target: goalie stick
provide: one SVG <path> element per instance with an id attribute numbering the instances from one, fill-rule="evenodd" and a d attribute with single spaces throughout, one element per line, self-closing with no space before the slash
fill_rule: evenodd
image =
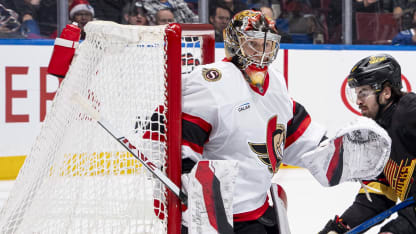
<path id="1" fill-rule="evenodd" d="M 169 189 L 179 198 L 184 205 L 187 205 L 187 195 L 181 191 L 179 187 L 168 178 L 162 171 L 158 169 L 154 163 L 143 154 L 135 146 L 130 143 L 130 141 L 121 134 L 100 116 L 100 113 L 95 109 L 81 96 L 77 93 L 74 93 L 71 98 L 75 102 L 82 106 L 83 110 L 87 112 L 89 116 L 95 120 L 101 127 L 115 139 L 137 159 L 155 176 Z"/>
<path id="2" fill-rule="evenodd" d="M 347 234 L 356 234 L 361 233 L 365 231 L 375 225 L 387 218 L 394 213 L 415 203 L 415 198 L 411 197 L 409 197 L 409 198 L 398 204 L 388 209 L 368 220 L 362 223 L 346 233 Z"/>

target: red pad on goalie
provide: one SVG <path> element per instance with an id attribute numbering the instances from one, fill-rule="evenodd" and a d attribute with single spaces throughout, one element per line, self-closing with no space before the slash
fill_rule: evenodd
<path id="1" fill-rule="evenodd" d="M 288 223 L 287 210 L 287 198 L 286 194 L 284 190 L 279 184 L 273 183 L 272 182 L 270 189 L 270 194 L 272 198 L 273 202 L 273 205 L 277 219 L 279 232 L 277 233 L 290 233 L 289 222 Z"/>
<path id="2" fill-rule="evenodd" d="M 189 175 L 188 190 L 188 209 L 183 216 L 184 220 L 184 225 L 188 227 L 189 233 L 233 233 L 233 215 L 232 211 L 234 188 L 235 181 L 238 171 L 238 162 L 231 160 L 211 160 L 209 161 L 199 161 L 194 167 Z"/>
<path id="3" fill-rule="evenodd" d="M 285 191 L 282 186 L 278 185 L 280 184 L 275 184 L 275 186 L 271 186 L 271 189 L 273 189 L 277 190 L 277 194 L 281 201 L 283 202 L 285 209 L 287 209 L 288 205 L 287 200 L 287 196 Z"/>

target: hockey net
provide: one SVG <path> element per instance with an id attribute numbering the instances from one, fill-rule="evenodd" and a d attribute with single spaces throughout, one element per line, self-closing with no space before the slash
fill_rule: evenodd
<path id="1" fill-rule="evenodd" d="M 71 101 L 71 97 L 75 92 L 86 99 L 111 125 L 115 127 L 161 169 L 175 183 L 180 187 L 181 97 L 181 63 L 183 74 L 191 71 L 195 65 L 212 62 L 214 58 L 214 32 L 209 25 L 186 25 L 172 24 L 168 26 L 130 26 L 100 21 L 95 21 L 88 24 L 86 28 L 87 38 L 81 43 L 68 73 L 57 93 L 34 145 L 29 153 L 6 203 L 0 213 L 0 233 L 180 233 L 180 201 L 155 178 L 115 140 L 94 121 L 75 103 Z"/>

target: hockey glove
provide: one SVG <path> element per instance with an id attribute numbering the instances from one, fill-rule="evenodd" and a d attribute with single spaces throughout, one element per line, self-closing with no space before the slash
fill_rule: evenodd
<path id="1" fill-rule="evenodd" d="M 339 234 L 347 232 L 349 229 L 346 224 L 342 223 L 342 220 L 337 214 L 333 220 L 329 220 L 324 229 L 319 232 L 319 234 Z"/>
<path id="2" fill-rule="evenodd" d="M 415 224 L 416 216 L 416 207 L 412 206 L 404 209 L 398 212 L 399 214 L 397 218 L 392 220 L 385 225 L 381 228 L 380 232 L 387 232 L 405 234 L 412 234 L 416 233 L 416 222 Z"/>

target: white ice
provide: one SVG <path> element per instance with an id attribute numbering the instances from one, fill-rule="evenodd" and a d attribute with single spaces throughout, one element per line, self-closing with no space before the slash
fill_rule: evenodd
<path id="1" fill-rule="evenodd" d="M 353 201 L 356 194 L 360 187 L 359 183 L 346 183 L 330 188 L 323 188 L 317 181 L 316 182 L 306 169 L 281 169 L 273 179 L 281 185 L 282 185 L 286 192 L 288 199 L 288 218 L 292 234 L 307 234 L 311 233 L 315 234 L 323 228 L 329 219 L 334 218 L 335 214 L 340 215 Z M 14 181 L 0 181 L 0 209 L 7 198 L 9 192 L 13 185 Z M 371 234 L 377 234 L 381 226 L 379 225 L 374 227 L 366 233 Z M 391 217 L 396 217 L 396 214 Z"/>

